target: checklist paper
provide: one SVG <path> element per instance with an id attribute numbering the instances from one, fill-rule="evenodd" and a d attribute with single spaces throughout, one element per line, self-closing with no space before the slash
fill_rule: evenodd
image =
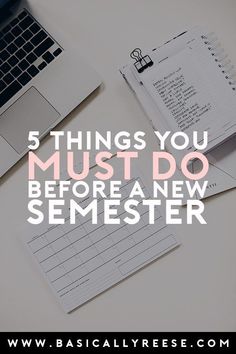
<path id="1" fill-rule="evenodd" d="M 222 192 L 236 187 L 236 171 L 234 162 L 236 157 L 236 140 L 235 135 L 228 139 L 228 134 L 232 128 L 236 125 L 229 122 L 223 122 L 224 129 L 218 129 L 219 134 L 218 139 L 224 137 L 225 141 L 209 151 L 206 155 L 209 162 L 209 170 L 207 176 L 208 186 L 204 198 L 209 197 Z M 124 66 L 120 71 L 122 75 L 135 95 L 137 99 L 148 118 L 154 130 L 158 130 L 163 134 L 169 130 L 179 130 L 179 127 L 170 127 L 166 119 L 163 119 L 163 107 L 157 105 L 153 97 L 156 99 L 156 91 L 149 94 L 144 85 L 140 85 L 139 80 L 137 80 L 137 73 L 133 69 L 133 64 Z M 165 58 L 172 57 L 181 52 L 181 57 L 185 49 L 190 47 L 192 51 L 197 52 L 196 57 L 199 57 L 199 62 L 203 63 L 205 57 L 203 48 L 201 48 L 204 44 L 198 40 L 203 32 L 200 28 L 197 27 L 172 40 L 150 53 L 150 57 L 156 62 L 165 63 Z M 216 95 L 219 90 L 214 90 L 212 98 L 210 96 L 206 102 L 215 102 L 210 106 L 217 107 L 217 112 L 221 112 L 223 105 L 228 115 L 222 114 L 216 116 L 221 120 L 216 124 L 212 125 L 213 131 L 226 117 L 235 116 L 232 108 L 235 103 L 235 98 L 233 99 L 232 94 L 235 94 L 235 90 L 229 91 L 230 86 L 225 77 L 220 75 L 223 73 L 217 71 L 217 75 L 213 75 L 214 79 L 219 81 L 223 79 L 225 87 L 222 91 L 229 94 L 216 100 Z M 193 173 L 198 173 L 202 166 L 198 161 L 193 162 Z M 181 157 L 181 152 L 173 151 L 172 152 L 178 162 Z M 215 44 L 219 42 L 213 35 L 209 40 Z M 215 69 L 214 65 L 210 65 L 206 67 L 213 73 Z M 218 56 L 214 60 L 215 64 L 225 66 L 219 62 Z M 167 146 L 167 151 L 171 152 L 171 147 Z M 198 199 L 201 197 L 197 194 L 194 196 Z M 148 69 L 146 75 L 145 71 L 142 76 L 148 75 Z M 199 102 L 203 101 L 200 95 Z M 178 179 L 185 179 L 183 176 Z M 146 78 L 142 78 L 143 83 Z M 200 49 L 197 51 L 198 45 Z"/>
<path id="2" fill-rule="evenodd" d="M 167 139 L 165 144 L 168 151 L 174 155 L 179 167 L 185 154 L 197 150 L 192 142 L 193 131 L 198 133 L 198 143 L 201 145 L 204 130 L 208 132 L 208 144 L 200 152 L 207 153 L 236 134 L 236 123 L 235 116 L 236 102 L 235 97 L 236 85 L 234 68 L 214 34 L 207 34 L 204 29 L 197 27 L 187 32 L 183 33 L 154 50 L 148 53 L 153 65 L 139 73 L 133 63 L 122 68 L 121 73 L 136 94 L 137 86 L 141 86 L 142 94 L 146 96 L 145 103 L 156 108 L 156 114 L 151 118 L 154 129 L 158 130 L 176 132 L 184 132 L 190 137 L 190 145 L 181 151 L 177 151 Z M 144 110 L 150 111 L 149 107 L 143 106 Z M 132 83 L 128 78 L 132 74 Z M 143 101 L 139 101 L 143 105 Z"/>
<path id="3" fill-rule="evenodd" d="M 103 197 L 98 198 L 98 224 L 91 224 L 91 213 L 84 217 L 76 214 L 76 224 L 70 224 L 69 209 L 65 224 L 56 226 L 50 225 L 30 226 L 26 236 L 26 244 L 65 311 L 69 312 L 101 293 L 180 244 L 171 226 L 165 224 L 165 219 L 160 208 L 156 207 L 155 224 L 149 224 L 148 206 L 143 206 L 140 197 L 133 197 L 140 202 L 136 208 L 142 217 L 137 224 L 131 225 L 124 222 L 125 214 L 123 204 L 128 198 L 135 181 L 139 182 L 145 195 L 145 199 L 151 198 L 147 184 L 138 170 L 133 170 L 132 180 L 122 180 L 121 169 L 116 167 L 118 159 L 113 157 L 112 162 L 116 174 L 112 180 L 121 180 L 120 192 L 122 196 L 120 200 L 116 217 L 120 219 L 120 224 L 112 225 L 104 225 L 104 218 Z M 91 195 L 83 199 L 80 205 L 84 207 L 92 201 Z M 88 183 L 92 183 L 92 177 Z"/>

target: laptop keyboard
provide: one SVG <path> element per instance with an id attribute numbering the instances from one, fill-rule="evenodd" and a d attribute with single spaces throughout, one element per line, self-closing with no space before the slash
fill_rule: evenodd
<path id="1" fill-rule="evenodd" d="M 0 107 L 7 103 L 11 98 L 43 70 L 57 57 L 62 53 L 62 49 L 59 46 L 53 39 L 25 9 L 5 27 L 0 32 Z"/>

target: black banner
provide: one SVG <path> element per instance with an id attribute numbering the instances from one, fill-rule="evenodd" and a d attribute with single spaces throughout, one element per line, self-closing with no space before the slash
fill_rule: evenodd
<path id="1" fill-rule="evenodd" d="M 120 352 L 133 353 L 137 352 L 150 353 L 210 353 L 236 353 L 236 338 L 235 333 L 219 332 L 205 332 L 201 333 L 177 332 L 162 332 L 158 333 L 154 332 L 110 332 L 106 333 L 102 332 L 92 332 L 88 333 L 82 332 L 65 333 L 55 332 L 19 333 L 9 333 L 5 332 L 0 334 L 0 347 L 1 353 L 76 353 L 116 353 Z"/>

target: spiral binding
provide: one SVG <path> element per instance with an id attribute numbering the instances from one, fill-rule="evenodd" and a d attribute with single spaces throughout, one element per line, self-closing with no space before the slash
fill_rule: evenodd
<path id="1" fill-rule="evenodd" d="M 222 74 L 224 74 L 226 79 L 234 92 L 236 89 L 236 72 L 231 62 L 228 58 L 228 56 L 224 53 L 224 49 L 223 49 L 218 41 L 218 39 L 215 35 L 214 33 L 208 33 L 210 34 L 200 36 L 202 39 L 210 52 L 216 63 L 221 70 Z"/>

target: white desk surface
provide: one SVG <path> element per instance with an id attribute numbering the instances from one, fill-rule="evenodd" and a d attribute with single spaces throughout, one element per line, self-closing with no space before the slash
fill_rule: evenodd
<path id="1" fill-rule="evenodd" d="M 64 314 L 37 268 L 32 261 L 20 240 L 19 229 L 22 222 L 27 217 L 27 210 L 23 207 L 27 192 L 27 160 L 25 157 L 0 183 L 0 232 L 1 236 L 0 255 L 0 331 L 21 331 L 148 331 L 215 331 L 236 330 L 236 258 L 235 205 L 236 189 L 210 199 L 206 203 L 206 214 L 208 225 L 179 226 L 178 230 L 183 244 L 180 248 L 152 264 L 75 311 L 69 315 Z M 196 25 L 202 25 L 216 32 L 233 61 L 236 65 L 236 0 L 230 0 L 40 0 L 33 0 L 44 9 L 47 16 L 74 40 L 103 78 L 104 86 L 102 90 L 64 121 L 61 127 L 67 129 L 80 129 L 88 130 L 96 124 L 97 129 L 111 129 L 115 127 L 120 130 L 138 129 L 146 131 L 150 136 L 150 143 L 154 151 L 156 144 L 151 129 L 142 111 L 117 70 L 129 60 L 129 53 L 134 47 L 151 48 L 162 43 L 177 34 Z M 41 150 L 46 152 L 50 142 L 47 138 L 42 145 Z"/>

